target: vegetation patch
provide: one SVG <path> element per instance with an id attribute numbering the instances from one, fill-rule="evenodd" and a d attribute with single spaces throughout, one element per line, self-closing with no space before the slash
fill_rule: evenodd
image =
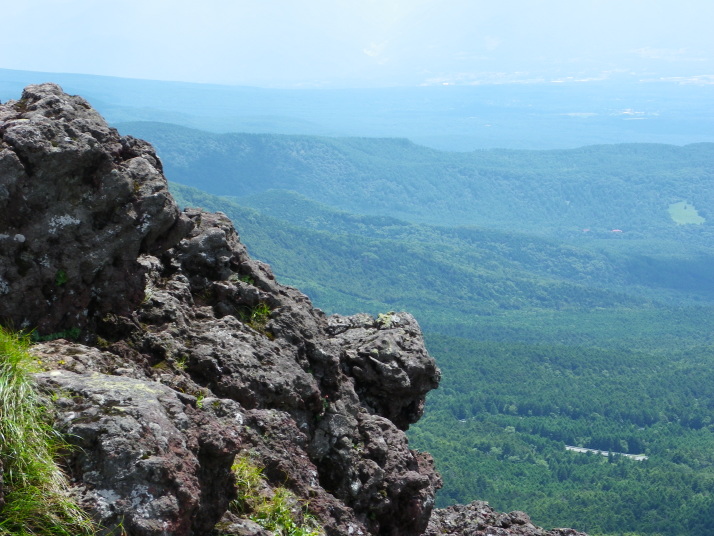
<path id="1" fill-rule="evenodd" d="M 269 305 L 264 302 L 261 302 L 252 307 L 245 307 L 243 310 L 239 311 L 239 316 L 240 320 L 252 328 L 261 333 L 267 335 L 266 326 L 270 318 L 271 310 Z"/>
<path id="2" fill-rule="evenodd" d="M 61 339 L 71 340 L 74 341 L 78 340 L 81 334 L 81 330 L 76 327 L 58 332 L 48 334 L 44 335 L 40 335 L 37 331 L 33 331 L 30 335 L 32 342 L 40 342 L 51 341 Z"/>
<path id="3" fill-rule="evenodd" d="M 309 514 L 305 505 L 301 503 L 293 493 L 283 487 L 269 488 L 260 468 L 253 462 L 248 454 L 238 455 L 232 468 L 234 473 L 239 496 L 230 504 L 230 509 L 233 513 L 242 517 L 247 517 L 261 526 L 279 536 L 320 536 L 324 534 L 314 517 Z"/>
<path id="4" fill-rule="evenodd" d="M 700 216 L 697 210 L 692 204 L 685 201 L 671 204 L 668 209 L 670 216 L 674 222 L 680 225 L 692 224 L 701 225 L 707 220 L 701 216 Z"/>
<path id="5" fill-rule="evenodd" d="M 0 508 L 0 536 L 13 535 L 37 535 L 77 536 L 95 534 L 94 527 L 86 513 L 69 497 L 67 479 L 55 462 L 59 451 L 67 446 L 60 436 L 51 427 L 46 410 L 31 378 L 35 363 L 29 353 L 29 337 L 0 328 L 0 459 L 3 465 L 4 504 Z"/>

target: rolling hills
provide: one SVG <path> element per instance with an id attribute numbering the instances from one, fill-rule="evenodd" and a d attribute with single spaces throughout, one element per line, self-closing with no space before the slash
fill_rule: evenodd
<path id="1" fill-rule="evenodd" d="M 435 86 L 362 89 L 271 89 L 143 80 L 73 74 L 32 72 L 0 69 L 0 100 L 15 99 L 26 85 L 47 82 L 59 83 L 68 92 L 84 96 L 113 124 L 132 121 L 158 121 L 216 132 L 249 132 L 333 136 L 407 138 L 416 143 L 444 150 L 463 151 L 484 148 L 538 149 L 573 148 L 591 144 L 645 142 L 683 145 L 703 141 L 714 142 L 714 97 L 708 85 L 682 84 L 672 81 L 633 80 L 626 76 L 604 80 L 547 82 L 524 84 L 488 84 L 473 86 Z"/>
<path id="2" fill-rule="evenodd" d="M 657 281 L 632 286 L 631 264 L 621 257 L 513 232 L 409 224 L 389 217 L 362 216 L 335 210 L 292 193 L 274 191 L 238 202 L 176 184 L 171 188 L 180 203 L 222 210 L 237 222 L 243 239 L 255 256 L 271 262 L 279 278 L 306 291 L 319 306 L 330 312 L 409 310 L 417 315 L 443 374 L 441 388 L 430 396 L 425 417 L 409 432 L 414 446 L 433 453 L 446 484 L 437 499 L 440 506 L 484 498 L 499 508 L 528 510 L 537 522 L 547 526 L 575 525 L 596 534 L 707 534 L 708 517 L 714 509 L 714 425 L 712 366 L 714 353 L 714 309 L 705 295 L 696 306 L 687 291 L 657 288 Z M 565 444 L 625 453 L 648 455 L 647 462 L 566 451 Z"/>
<path id="3" fill-rule="evenodd" d="M 213 134 L 165 124 L 137 123 L 119 125 L 122 130 L 152 141 L 162 155 L 171 180 L 224 196 L 247 196 L 273 189 L 293 190 L 309 198 L 350 212 L 395 217 L 413 222 L 441 225 L 474 225 L 565 237 L 582 236 L 584 229 L 597 238 L 611 237 L 612 230 L 624 231 L 622 238 L 653 239 L 670 238 L 689 242 L 712 243 L 708 225 L 678 224 L 670 212 L 670 206 L 683 202 L 704 221 L 712 219 L 714 144 L 695 144 L 682 147 L 644 144 L 590 146 L 577 149 L 544 151 L 486 150 L 463 153 L 441 152 L 398 139 L 331 138 L 248 134 Z"/>

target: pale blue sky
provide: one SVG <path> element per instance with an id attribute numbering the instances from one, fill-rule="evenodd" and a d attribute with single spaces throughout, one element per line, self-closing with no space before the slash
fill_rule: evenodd
<path id="1" fill-rule="evenodd" d="M 346 87 L 576 80 L 627 76 L 639 79 L 665 79 L 714 83 L 714 0 L 217 0 L 23 0 L 5 4 L 1 11 L 0 68 L 41 71 L 107 75 L 136 78 L 276 87 Z"/>

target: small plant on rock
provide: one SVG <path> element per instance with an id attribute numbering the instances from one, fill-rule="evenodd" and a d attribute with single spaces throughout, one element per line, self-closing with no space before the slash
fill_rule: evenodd
<path id="1" fill-rule="evenodd" d="M 61 269 L 60 269 L 56 271 L 55 278 L 55 285 L 58 287 L 65 285 L 68 281 L 68 277 L 66 271 Z"/>
<path id="2" fill-rule="evenodd" d="M 238 493 L 238 497 L 231 503 L 230 508 L 233 513 L 240 516 L 247 517 L 261 526 L 279 536 L 320 536 L 324 534 L 313 516 L 311 516 L 293 493 L 283 487 L 270 489 L 262 474 L 261 470 L 250 458 L 247 454 L 238 455 L 232 468 L 234 474 Z"/>
<path id="3" fill-rule="evenodd" d="M 269 319 L 271 310 L 269 306 L 265 302 L 261 302 L 251 310 L 249 324 L 255 329 L 260 330 L 264 329 Z"/>
<path id="4" fill-rule="evenodd" d="M 239 312 L 240 320 L 256 330 L 267 335 L 267 333 L 265 329 L 270 317 L 271 310 L 268 304 L 264 302 L 261 302 L 252 307 L 246 307 Z"/>

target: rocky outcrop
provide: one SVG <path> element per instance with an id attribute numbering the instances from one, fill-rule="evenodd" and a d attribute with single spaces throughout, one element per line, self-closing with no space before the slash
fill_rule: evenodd
<path id="1" fill-rule="evenodd" d="M 488 536 L 588 536 L 583 533 L 570 529 L 555 529 L 548 531 L 533 525 L 528 515 L 520 511 L 501 513 L 494 511 L 487 502 L 475 501 L 467 505 L 456 505 L 443 509 L 435 510 L 424 536 L 447 536 L 451 535 Z"/>
<path id="2" fill-rule="evenodd" d="M 220 534 L 216 526 L 256 530 L 256 526 L 227 512 L 236 490 L 231 467 L 236 454 L 249 452 L 271 484 L 289 487 L 331 535 L 417 535 L 427 530 L 454 533 L 448 513 L 429 521 L 440 480 L 429 454 L 410 451 L 404 431 L 422 415 L 426 393 L 438 385 L 439 372 L 425 348 L 417 321 L 408 313 L 327 317 L 296 289 L 278 284 L 269 267 L 250 258 L 228 218 L 194 209 L 179 211 L 168 191 L 159 159 L 147 143 L 117 134 L 82 98 L 65 95 L 57 85 L 28 86 L 21 99 L 0 105 L 0 324 L 34 330 L 40 339 L 58 339 L 36 345 L 33 350 L 47 370 L 36 377 L 41 387 L 51 394 L 58 427 L 75 447 L 65 459 L 76 497 L 108 534 L 119 526 L 131 536 Z M 468 516 L 461 515 L 458 527 L 468 525 Z"/>
<path id="3" fill-rule="evenodd" d="M 131 534 L 206 534 L 221 519 L 235 493 L 230 469 L 237 452 L 250 450 L 271 482 L 287 485 L 308 503 L 329 533 L 419 534 L 426 526 L 440 481 L 429 456 L 411 451 L 403 431 L 421 415 L 425 394 L 438 384 L 438 370 L 424 348 L 418 325 L 409 314 L 393 315 L 389 324 L 366 316 L 328 318 L 300 292 L 277 283 L 268 267 L 249 258 L 231 222 L 225 216 L 195 210 L 179 211 L 166 188 L 159 161 L 149 144 L 119 135 L 81 98 L 65 95 L 57 85 L 27 87 L 20 100 L 0 107 L 1 236 L 0 277 L 0 316 L 4 324 L 36 329 L 39 336 L 79 334 L 80 342 L 54 341 L 34 347 L 49 371 L 38 376 L 39 383 L 54 394 L 58 425 L 76 447 L 67 460 L 78 498 L 105 528 L 121 525 Z"/>
<path id="4" fill-rule="evenodd" d="M 108 312 L 130 313 L 143 299 L 143 274 L 136 260 L 140 254 L 162 251 L 176 243 L 188 228 L 188 222 L 171 200 L 159 160 L 148 143 L 128 137 L 120 137 L 83 98 L 66 96 L 56 85 L 28 86 L 19 101 L 8 103 L 0 108 L 0 213 L 2 217 L 0 228 L 0 319 L 19 328 L 32 328 L 47 332 L 86 327 L 92 318 Z"/>

